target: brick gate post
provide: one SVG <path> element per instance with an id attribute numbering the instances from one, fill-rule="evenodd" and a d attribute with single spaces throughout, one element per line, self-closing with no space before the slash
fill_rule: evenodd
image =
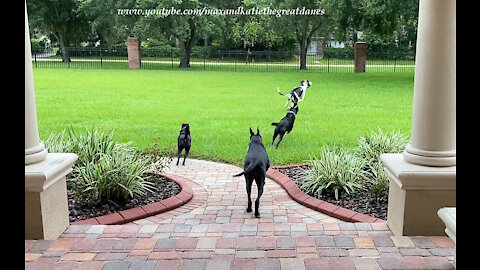
<path id="1" fill-rule="evenodd" d="M 132 37 L 128 37 L 127 40 L 127 48 L 128 58 L 129 68 L 132 69 L 137 69 L 141 67 L 141 56 L 140 45 L 140 41 L 138 38 Z"/>
<path id="2" fill-rule="evenodd" d="M 367 55 L 367 44 L 364 42 L 356 42 L 354 48 L 355 48 L 354 61 L 354 72 L 357 73 L 361 72 L 365 72 L 366 61 Z"/>

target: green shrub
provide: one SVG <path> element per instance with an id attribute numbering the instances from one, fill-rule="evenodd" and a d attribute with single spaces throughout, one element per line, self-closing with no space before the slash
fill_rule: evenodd
<path id="1" fill-rule="evenodd" d="M 309 163 L 311 167 L 310 171 L 305 172 L 305 176 L 301 184 L 301 188 L 309 193 L 319 198 L 324 192 L 328 194 L 333 194 L 338 201 L 340 195 L 356 193 L 355 192 L 362 188 L 362 182 L 366 176 L 366 172 L 362 169 L 364 166 L 364 160 L 351 153 L 350 153 L 339 147 L 330 148 L 325 146 L 320 149 L 320 157 L 311 159 Z"/>
<path id="2" fill-rule="evenodd" d="M 99 154 L 95 160 L 88 161 L 81 165 L 74 168 L 74 172 L 75 176 L 74 180 L 77 191 L 82 193 L 83 201 L 82 203 L 90 205 L 106 200 L 119 201 L 123 201 L 128 198 L 133 198 L 138 195 L 144 195 L 148 192 L 153 192 L 155 189 L 154 185 L 149 180 L 150 176 L 148 174 L 151 170 L 151 159 L 144 157 L 135 151 L 121 147 L 115 147 L 109 154 Z"/>
<path id="3" fill-rule="evenodd" d="M 372 165 L 369 165 L 369 177 L 367 178 L 365 186 L 369 189 L 371 193 L 379 197 L 382 195 L 387 195 L 388 193 L 389 179 L 387 174 L 385 171 L 383 164 L 380 162 L 378 162 Z"/>
<path id="4" fill-rule="evenodd" d="M 393 131 L 389 133 L 384 133 L 380 128 L 377 132 L 372 131 L 370 135 L 362 136 L 358 141 L 358 145 L 356 151 L 360 157 L 364 158 L 369 164 L 371 164 L 378 161 L 381 154 L 386 153 L 399 153 L 403 152 L 405 148 L 409 141 L 409 137 L 399 132 Z"/>
<path id="5" fill-rule="evenodd" d="M 73 142 L 69 140 L 65 140 L 65 130 L 64 130 L 57 134 L 51 134 L 48 139 L 43 142 L 48 152 L 53 153 L 63 153 L 72 152 L 73 144 Z"/>
<path id="6" fill-rule="evenodd" d="M 324 53 L 323 57 L 326 58 L 345 59 L 353 59 L 354 57 L 354 48 L 350 46 L 345 46 L 347 47 L 342 48 L 324 47 Z"/>
<path id="7" fill-rule="evenodd" d="M 388 190 L 388 177 L 385 172 L 382 164 L 380 160 L 380 155 L 386 153 L 402 153 L 409 141 L 409 137 L 397 131 L 393 131 L 389 133 L 384 133 L 380 128 L 377 132 L 372 131 L 370 135 L 363 136 L 358 140 L 358 144 L 355 151 L 358 156 L 364 160 L 365 164 L 363 169 L 367 174 L 368 176 L 366 184 L 374 194 L 378 195 Z"/>
<path id="8" fill-rule="evenodd" d="M 155 187 L 150 180 L 151 173 L 162 171 L 165 167 L 169 160 L 164 158 L 153 155 L 144 155 L 131 146 L 131 142 L 125 143 L 116 143 L 113 139 L 114 134 L 113 130 L 106 132 L 95 130 L 86 130 L 86 134 L 76 135 L 71 128 L 68 131 L 69 138 L 65 140 L 65 130 L 57 134 L 53 134 L 44 142 L 49 152 L 71 152 L 76 153 L 79 157 L 73 168 L 73 170 L 68 179 L 70 186 L 78 196 L 76 196 L 81 204 L 92 205 L 108 200 L 118 202 L 154 191 Z"/>

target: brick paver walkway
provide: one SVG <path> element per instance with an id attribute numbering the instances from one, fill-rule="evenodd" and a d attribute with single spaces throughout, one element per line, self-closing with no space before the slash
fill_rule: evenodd
<path id="1" fill-rule="evenodd" d="M 267 179 L 260 206 L 261 219 L 254 218 L 252 213 L 244 213 L 247 203 L 244 177 L 233 178 L 232 175 L 242 171 L 239 167 L 220 163 L 188 159 L 185 167 L 172 164 L 166 173 L 184 177 L 195 193 L 191 201 L 177 209 L 122 225 L 72 225 L 56 240 L 25 240 L 25 269 L 202 269 L 409 269 L 453 269 L 453 245 L 447 236 L 436 237 L 416 236 L 409 237 L 393 236 L 385 223 L 354 223 L 344 222 L 308 208 L 293 201 L 285 191 L 274 181 Z M 256 199 L 256 186 L 253 184 L 252 199 Z"/>

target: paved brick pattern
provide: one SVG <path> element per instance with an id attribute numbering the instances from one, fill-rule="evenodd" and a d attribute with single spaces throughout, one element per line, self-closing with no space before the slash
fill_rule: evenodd
<path id="1" fill-rule="evenodd" d="M 189 180 L 185 184 L 191 187 L 195 194 L 192 200 L 178 208 L 153 216 L 121 225 L 72 225 L 56 240 L 25 240 L 25 269 L 283 269 L 455 269 L 453 263 L 453 246 L 447 236 L 426 236 L 405 237 L 393 236 L 385 223 L 356 223 L 344 222 L 301 205 L 291 199 L 281 186 L 268 178 L 260 207 L 261 218 L 257 219 L 245 212 L 246 196 L 244 178 L 233 178 L 232 175 L 241 171 L 238 167 L 219 163 L 187 159 L 186 166 L 172 166 L 166 173 L 181 176 Z M 256 198 L 256 188 L 253 184 L 252 199 Z"/>

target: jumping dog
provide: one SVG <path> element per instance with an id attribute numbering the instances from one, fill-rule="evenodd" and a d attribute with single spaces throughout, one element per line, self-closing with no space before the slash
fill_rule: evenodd
<path id="1" fill-rule="evenodd" d="M 296 107 L 299 102 L 303 101 L 307 88 L 309 88 L 312 84 L 310 81 L 306 80 L 302 80 L 299 87 L 297 87 L 292 90 L 287 94 L 282 94 L 279 87 L 277 87 L 277 90 L 279 94 L 287 97 L 287 103 L 285 104 L 285 108 L 291 109 L 294 107 Z M 291 104 L 290 106 L 288 105 Z"/>
<path id="2" fill-rule="evenodd" d="M 274 145 L 275 140 L 278 135 L 280 136 L 276 146 L 277 149 L 285 134 L 286 133 L 290 133 L 290 132 L 293 128 L 294 123 L 298 112 L 298 106 L 294 106 L 286 115 L 286 116 L 281 119 L 280 122 L 276 123 L 272 123 L 273 126 L 275 126 L 274 134 L 273 136 L 272 145 Z"/>

